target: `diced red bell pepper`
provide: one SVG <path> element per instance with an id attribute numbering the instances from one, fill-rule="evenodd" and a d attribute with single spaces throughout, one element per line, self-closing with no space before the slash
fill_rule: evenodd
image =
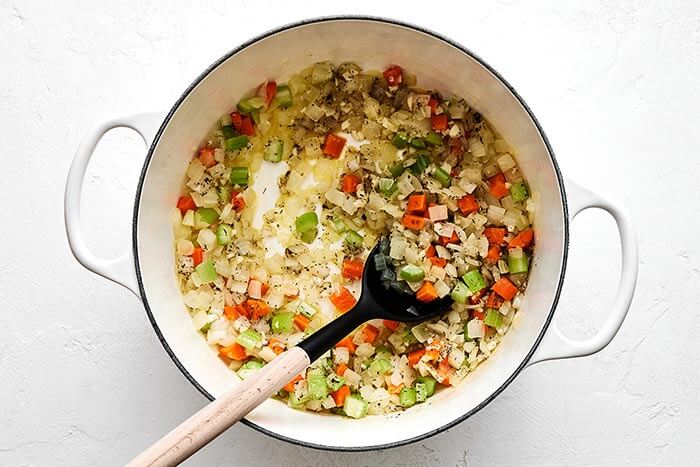
<path id="1" fill-rule="evenodd" d="M 346 142 L 346 139 L 330 132 L 326 137 L 323 147 L 323 154 L 335 159 L 339 158 Z"/>
<path id="2" fill-rule="evenodd" d="M 178 199 L 177 206 L 183 216 L 189 210 L 196 210 L 196 204 L 191 196 L 183 196 Z"/>
<path id="3" fill-rule="evenodd" d="M 504 173 L 500 173 L 488 179 L 489 191 L 493 196 L 499 199 L 509 194 L 509 190 L 506 185 L 506 181 Z"/>
<path id="4" fill-rule="evenodd" d="M 389 86 L 397 86 L 401 84 L 403 80 L 402 69 L 398 66 L 393 66 L 383 72 L 383 74 Z"/>
<path id="5" fill-rule="evenodd" d="M 431 118 L 432 126 L 433 130 L 439 131 L 442 130 L 447 130 L 448 126 L 448 117 L 445 113 L 438 115 L 433 115 Z"/>

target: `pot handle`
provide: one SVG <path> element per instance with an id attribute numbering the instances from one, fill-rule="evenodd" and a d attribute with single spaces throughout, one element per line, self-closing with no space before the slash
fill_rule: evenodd
<path id="1" fill-rule="evenodd" d="M 128 251 L 114 259 L 104 259 L 93 254 L 88 247 L 83 236 L 80 219 L 80 197 L 85 173 L 89 162 L 99 141 L 109 130 L 120 127 L 129 128 L 137 132 L 143 139 L 147 146 L 151 144 L 162 119 L 162 113 L 140 113 L 136 114 L 103 119 L 95 124 L 90 128 L 77 149 L 67 177 L 64 199 L 64 217 L 68 242 L 74 256 L 83 266 L 97 274 L 124 286 L 140 298 L 139 288 L 136 279 L 132 252 Z"/>
<path id="2" fill-rule="evenodd" d="M 601 329 L 591 338 L 581 341 L 573 340 L 563 335 L 555 323 L 551 323 L 549 328 L 542 341 L 528 363 L 529 366 L 543 361 L 591 355 L 601 350 L 609 344 L 620 328 L 630 307 L 636 284 L 638 269 L 638 256 L 636 236 L 631 218 L 627 210 L 619 204 L 611 200 L 604 198 L 577 184 L 567 180 L 567 195 L 571 218 L 583 211 L 590 208 L 598 208 L 607 211 L 615 220 L 619 231 L 621 247 L 621 275 L 618 289 L 611 313 Z"/>

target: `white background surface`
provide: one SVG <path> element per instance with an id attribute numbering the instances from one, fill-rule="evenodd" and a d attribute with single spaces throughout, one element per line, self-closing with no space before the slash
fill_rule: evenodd
<path id="1" fill-rule="evenodd" d="M 290 21 L 327 14 L 356 13 L 392 16 L 430 28 L 465 44 L 501 72 L 527 100 L 547 132 L 564 173 L 592 189 L 622 199 L 634 213 L 640 241 L 640 280 L 630 314 L 612 345 L 593 357 L 541 364 L 525 371 L 499 398 L 469 420 L 434 438 L 408 446 L 376 453 L 327 453 L 281 443 L 243 426 L 236 426 L 190 460 L 191 465 L 289 465 L 674 464 L 691 463 L 700 453 L 700 363 L 700 322 L 698 315 L 700 277 L 698 123 L 700 103 L 700 7 L 696 1 L 662 2 L 481 2 L 448 9 L 443 4 L 411 8 L 407 3 L 364 1 L 279 4 L 212 0 L 197 8 L 185 1 L 121 2 L 0 0 L 0 168 L 3 222 L 0 226 L 0 465 L 109 465 L 121 463 L 205 404 L 205 400 L 176 369 L 159 344 L 139 301 L 129 292 L 84 270 L 69 254 L 62 222 L 62 189 L 72 155 L 86 129 L 103 114 L 166 109 L 197 75 L 224 52 L 255 35 Z M 586 212 L 574 221 L 569 272 L 556 320 L 571 337 L 591 336 L 603 321 L 614 294 L 619 268 L 619 250 L 612 220 L 599 212 Z M 84 226 L 94 250 L 111 258 L 128 247 L 133 192 L 144 151 L 139 138 L 125 130 L 117 130 L 104 139 L 89 170 L 84 191 Z"/>

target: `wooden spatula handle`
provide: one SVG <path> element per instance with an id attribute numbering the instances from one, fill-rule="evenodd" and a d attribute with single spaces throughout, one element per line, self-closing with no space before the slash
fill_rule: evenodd
<path id="1" fill-rule="evenodd" d="M 209 404 L 162 438 L 129 463 L 128 466 L 161 466 L 178 464 L 187 458 L 242 418 L 280 389 L 310 364 L 309 357 L 303 349 L 295 347 L 280 355 L 261 369 Z"/>

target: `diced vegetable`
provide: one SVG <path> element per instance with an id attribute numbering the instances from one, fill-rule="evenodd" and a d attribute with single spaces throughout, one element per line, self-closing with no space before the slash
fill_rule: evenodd
<path id="1" fill-rule="evenodd" d="M 385 374 L 392 370 L 392 365 L 388 360 L 381 358 L 372 361 L 370 365 L 368 370 L 372 376 L 376 376 Z"/>
<path id="2" fill-rule="evenodd" d="M 326 377 L 320 372 L 310 371 L 307 378 L 308 391 L 310 399 L 325 399 L 328 395 L 328 386 L 326 381 Z"/>
<path id="3" fill-rule="evenodd" d="M 534 233 L 533 229 L 526 229 L 517 234 L 510 242 L 508 245 L 508 248 L 527 248 L 532 245 L 534 238 Z"/>
<path id="4" fill-rule="evenodd" d="M 422 268 L 412 264 L 409 264 L 401 268 L 400 273 L 400 277 L 405 280 L 411 282 L 417 282 L 422 280 L 425 276 L 424 270 Z"/>
<path id="5" fill-rule="evenodd" d="M 399 397 L 400 403 L 404 408 L 408 408 L 416 404 L 416 390 L 413 388 L 406 388 L 406 387 L 401 390 Z"/>
<path id="6" fill-rule="evenodd" d="M 209 225 L 215 222 L 219 218 L 219 213 L 213 208 L 207 208 L 201 207 L 196 209 L 195 216 L 195 222 L 198 224 L 204 224 Z"/>
<path id="7" fill-rule="evenodd" d="M 349 395 L 345 397 L 343 409 L 346 415 L 352 418 L 358 419 L 363 417 L 367 414 L 368 403 L 358 395 Z"/>
<path id="8" fill-rule="evenodd" d="M 212 261 L 204 261 L 195 268 L 195 272 L 196 272 L 199 278 L 202 283 L 209 283 L 214 281 L 218 277 Z"/>
<path id="9" fill-rule="evenodd" d="M 331 294 L 329 298 L 332 303 L 335 307 L 337 311 L 341 313 L 345 313 L 354 307 L 356 300 L 352 294 L 344 287 L 341 286 L 337 291 Z"/>
<path id="10" fill-rule="evenodd" d="M 237 373 L 241 379 L 245 380 L 247 378 L 252 374 L 262 368 L 263 366 L 262 362 L 255 360 L 250 360 L 243 365 L 238 371 Z"/>
<path id="11" fill-rule="evenodd" d="M 372 344 L 380 334 L 380 330 L 374 326 L 370 324 L 366 324 L 362 329 L 362 333 L 365 342 Z"/>
<path id="12" fill-rule="evenodd" d="M 259 96 L 253 96 L 246 99 L 241 99 L 238 103 L 237 107 L 240 112 L 246 114 L 250 114 L 254 110 L 259 110 L 265 106 L 265 99 Z"/>
<path id="13" fill-rule="evenodd" d="M 271 323 L 271 327 L 274 333 L 279 333 L 288 332 L 292 330 L 293 324 L 294 314 L 290 312 L 284 312 L 276 314 L 272 317 Z"/>
<path id="14" fill-rule="evenodd" d="M 487 238 L 490 245 L 499 245 L 503 244 L 504 238 L 508 231 L 504 228 L 490 227 L 484 228 L 484 236 Z"/>
<path id="15" fill-rule="evenodd" d="M 293 319 L 294 324 L 300 331 L 304 331 L 308 328 L 310 321 L 308 318 L 302 315 L 296 315 Z"/>
<path id="16" fill-rule="evenodd" d="M 427 385 L 424 383 L 417 383 L 415 384 L 416 396 L 416 401 L 419 402 L 424 402 L 428 397 L 428 392 Z"/>
<path id="17" fill-rule="evenodd" d="M 479 204 L 474 195 L 468 194 L 458 200 L 458 206 L 462 214 L 467 215 L 474 212 L 478 212 L 480 208 Z"/>
<path id="18" fill-rule="evenodd" d="M 191 196 L 183 196 L 178 199 L 177 206 L 183 216 L 185 215 L 188 210 L 195 210 L 197 207 L 194 201 Z"/>
<path id="19" fill-rule="evenodd" d="M 425 384 L 427 391 L 427 396 L 430 397 L 434 394 L 436 387 L 437 381 L 433 377 L 427 376 L 419 376 L 416 380 L 417 383 Z"/>
<path id="20" fill-rule="evenodd" d="M 484 320 L 484 324 L 491 327 L 496 328 L 500 327 L 502 325 L 503 315 L 499 311 L 494 309 L 487 310 L 486 316 Z"/>
<path id="21" fill-rule="evenodd" d="M 357 280 L 361 278 L 363 273 L 364 265 L 363 261 L 348 259 L 347 258 L 343 261 L 342 268 L 342 276 L 348 279 L 353 280 Z"/>
<path id="22" fill-rule="evenodd" d="M 523 182 L 518 182 L 510 185 L 510 194 L 513 201 L 517 203 L 526 200 L 528 197 L 528 190 Z"/>
<path id="23" fill-rule="evenodd" d="M 399 149 L 403 149 L 407 147 L 409 143 L 408 136 L 403 132 L 397 132 L 392 139 L 392 143 L 395 147 Z"/>
<path id="24" fill-rule="evenodd" d="M 425 281 L 416 294 L 416 298 L 420 301 L 426 303 L 430 302 L 438 298 L 438 295 L 432 283 Z"/>
<path id="25" fill-rule="evenodd" d="M 422 229 L 425 225 L 426 221 L 424 217 L 410 214 L 405 214 L 402 219 L 402 225 L 412 230 L 418 231 Z"/>
<path id="26" fill-rule="evenodd" d="M 518 288 L 506 277 L 501 277 L 501 279 L 492 286 L 491 289 L 506 300 L 512 300 L 518 292 Z"/>
<path id="27" fill-rule="evenodd" d="M 241 345 L 248 350 L 252 350 L 262 342 L 262 336 L 250 327 L 236 337 L 236 342 Z"/>
<path id="28" fill-rule="evenodd" d="M 434 172 L 433 176 L 442 186 L 446 188 L 451 185 L 452 178 L 450 174 L 441 168 L 438 167 Z"/>
<path id="29" fill-rule="evenodd" d="M 226 245 L 230 243 L 232 237 L 233 229 L 232 225 L 224 224 L 220 224 L 217 229 L 216 236 L 218 244 L 222 245 Z"/>
<path id="30" fill-rule="evenodd" d="M 503 173 L 500 173 L 488 179 L 489 191 L 493 196 L 499 199 L 509 194 L 509 191 L 506 185 L 506 181 L 505 177 Z"/>
<path id="31" fill-rule="evenodd" d="M 382 72 L 389 86 L 396 86 L 400 85 L 403 81 L 402 69 L 398 66 L 393 66 Z"/>
<path id="32" fill-rule="evenodd" d="M 362 248 L 361 247 L 364 241 L 364 239 L 360 234 L 353 230 L 348 230 L 345 235 L 345 243 L 349 248 L 354 249 Z"/>
<path id="33" fill-rule="evenodd" d="M 409 143 L 413 148 L 420 149 L 424 149 L 428 146 L 424 138 L 412 138 Z"/>
<path id="34" fill-rule="evenodd" d="M 246 359 L 247 355 L 244 347 L 237 343 L 234 343 L 228 346 L 224 346 L 219 348 L 219 354 L 228 358 L 232 360 L 242 361 Z"/>
<path id="35" fill-rule="evenodd" d="M 248 145 L 248 136 L 244 135 L 238 135 L 240 136 L 235 136 L 225 140 L 224 144 L 227 151 L 233 151 L 241 149 Z"/>
<path id="36" fill-rule="evenodd" d="M 403 162 L 399 162 L 389 167 L 389 172 L 393 178 L 397 178 L 398 177 L 404 172 L 405 168 Z"/>
<path id="37" fill-rule="evenodd" d="M 329 133 L 326 137 L 323 147 L 323 154 L 331 158 L 335 159 L 339 158 L 342 152 L 346 142 L 346 139 L 333 133 Z"/>
<path id="38" fill-rule="evenodd" d="M 264 160 L 271 162 L 279 162 L 282 160 L 283 150 L 284 145 L 282 140 L 279 139 L 269 140 L 265 147 L 263 156 Z"/>
<path id="39" fill-rule="evenodd" d="M 378 182 L 378 187 L 381 193 L 382 194 L 387 197 L 391 197 L 398 189 L 394 180 L 390 178 L 380 178 Z"/>
<path id="40" fill-rule="evenodd" d="M 310 231 L 316 229 L 318 225 L 318 217 L 315 211 L 309 211 L 297 217 L 295 223 L 295 228 L 298 233 L 302 233 Z"/>
<path id="41" fill-rule="evenodd" d="M 425 139 L 428 144 L 437 146 L 441 145 L 443 141 L 442 136 L 434 131 L 430 131 L 427 135 Z"/>
<path id="42" fill-rule="evenodd" d="M 407 212 L 414 214 L 423 214 L 427 208 L 427 198 L 425 194 L 413 194 L 409 196 L 407 203 Z"/>
<path id="43" fill-rule="evenodd" d="M 316 314 L 318 310 L 315 306 L 310 304 L 305 301 L 301 301 L 298 306 L 297 308 L 297 312 L 304 316 L 308 318 L 311 318 Z"/>
<path id="44" fill-rule="evenodd" d="M 474 270 L 468 271 L 462 278 L 472 293 L 476 293 L 483 289 L 487 286 L 486 282 L 479 270 L 475 269 Z"/>
<path id="45" fill-rule="evenodd" d="M 336 406 L 340 407 L 344 405 L 348 397 L 351 393 L 349 386 L 346 385 L 342 386 L 331 394 Z M 362 414 L 355 418 L 359 418 L 365 415 L 362 412 Z M 355 409 L 355 407 L 351 407 L 351 410 Z M 360 414 L 360 412 L 352 412 L 356 413 Z M 366 413 L 366 406 L 365 411 Z"/>
<path id="46" fill-rule="evenodd" d="M 326 378 L 326 382 L 328 389 L 332 392 L 338 391 L 344 384 L 345 386 L 346 379 L 339 374 L 331 373 Z"/>
<path id="47" fill-rule="evenodd" d="M 284 108 L 288 107 L 292 105 L 292 96 L 289 87 L 285 85 L 277 86 L 276 92 L 275 96 L 273 100 L 279 107 Z"/>
<path id="48" fill-rule="evenodd" d="M 203 249 L 199 247 L 195 247 L 193 252 L 191 256 L 192 256 L 193 262 L 195 267 L 196 266 L 200 265 L 203 261 Z"/>
<path id="49" fill-rule="evenodd" d="M 240 167 L 232 167 L 230 174 L 230 182 L 234 185 L 249 185 L 249 172 L 248 167 L 238 166 Z"/>
<path id="50" fill-rule="evenodd" d="M 508 268 L 510 273 L 513 274 L 524 273 L 528 271 L 529 257 L 520 250 L 520 255 L 514 255 L 512 250 L 508 258 Z"/>
<path id="51" fill-rule="evenodd" d="M 470 293 L 469 289 L 462 281 L 457 281 L 451 293 L 451 298 L 456 302 L 461 304 L 465 304 Z"/>
<path id="52" fill-rule="evenodd" d="M 357 188 L 360 183 L 360 178 L 353 174 L 345 174 L 342 179 L 341 186 L 344 193 L 354 194 L 357 190 Z"/>
<path id="53" fill-rule="evenodd" d="M 345 224 L 342 219 L 338 218 L 332 220 L 332 224 L 334 229 L 337 233 L 342 233 L 346 231 L 347 230 L 347 226 Z"/>

